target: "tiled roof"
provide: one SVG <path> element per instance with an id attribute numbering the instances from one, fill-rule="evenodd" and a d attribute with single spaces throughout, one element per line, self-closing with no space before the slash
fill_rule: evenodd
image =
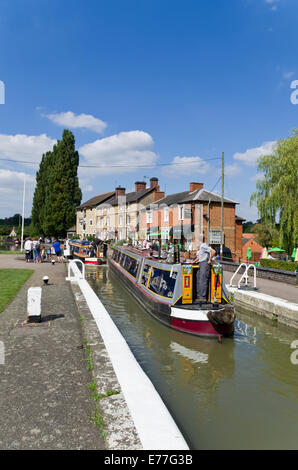
<path id="1" fill-rule="evenodd" d="M 203 202 L 209 202 L 209 200 L 212 202 L 221 202 L 221 196 L 207 191 L 203 189 L 199 189 L 201 190 L 196 190 L 192 192 L 188 191 L 177 193 L 167 196 L 153 203 L 155 208 L 163 205 L 170 206 L 176 204 L 180 204 L 194 202 L 198 201 Z M 227 198 L 223 198 L 225 203 L 238 204 L 238 203 L 234 201 Z M 152 207 L 152 203 L 149 207 L 148 205 L 147 208 Z"/>
<path id="2" fill-rule="evenodd" d="M 77 209 L 81 209 L 89 207 L 94 207 L 110 198 L 111 197 L 115 194 L 115 191 L 111 192 L 105 193 L 104 194 L 98 195 L 88 200 L 77 207 Z"/>
<path id="3" fill-rule="evenodd" d="M 152 187 L 154 188 L 149 188 L 135 192 L 126 193 L 126 194 L 120 196 L 120 198 L 124 198 L 125 196 L 125 202 L 127 203 L 131 203 L 136 202 L 148 194 L 153 190 L 157 188 Z M 114 196 L 110 201 L 109 199 L 109 204 L 113 206 L 117 206 L 119 202 L 114 192 Z"/>
<path id="4" fill-rule="evenodd" d="M 184 203 L 191 202 L 200 201 L 205 202 L 209 202 L 209 200 L 212 202 L 221 202 L 221 195 L 216 194 L 209 191 L 203 190 L 205 189 L 201 189 L 192 192 L 188 192 L 188 194 L 182 202 Z M 224 202 L 228 203 L 237 204 L 239 204 L 235 201 L 224 197 Z"/>

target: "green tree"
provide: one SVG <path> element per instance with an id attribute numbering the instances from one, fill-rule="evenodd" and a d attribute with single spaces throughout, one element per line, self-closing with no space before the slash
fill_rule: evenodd
<path id="1" fill-rule="evenodd" d="M 280 247 L 284 249 L 289 253 L 298 245 L 298 129 L 294 129 L 292 135 L 286 139 L 280 139 L 277 143 L 272 155 L 261 156 L 258 161 L 258 171 L 263 173 L 263 179 L 257 181 L 256 190 L 251 197 L 251 204 L 256 204 L 260 216 L 263 222 L 273 230 L 276 226 L 276 219 L 279 218 L 279 239 Z"/>
<path id="2" fill-rule="evenodd" d="M 256 241 L 263 247 L 269 248 L 270 247 L 274 247 L 278 246 L 279 242 L 279 234 L 278 230 L 270 225 L 268 225 L 264 223 L 256 223 L 252 228 L 252 233 L 256 233 Z"/>
<path id="3" fill-rule="evenodd" d="M 56 237 L 64 237 L 68 228 L 76 223 L 76 207 L 80 204 L 82 195 L 79 187 L 79 183 L 77 173 L 79 162 L 79 155 L 75 148 L 75 140 L 72 132 L 64 129 L 62 139 L 54 145 L 53 150 L 42 157 L 39 170 L 36 176 L 36 187 L 34 195 L 32 211 L 32 219 L 35 230 L 44 235 L 52 235 Z"/>

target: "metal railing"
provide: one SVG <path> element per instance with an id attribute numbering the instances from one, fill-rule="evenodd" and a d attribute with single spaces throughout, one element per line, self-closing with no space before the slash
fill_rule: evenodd
<path id="1" fill-rule="evenodd" d="M 241 284 L 243 280 L 245 281 L 245 285 L 247 288 L 248 284 L 249 277 L 248 273 L 249 269 L 253 268 L 254 273 L 253 278 L 254 287 L 252 288 L 256 289 L 256 265 L 252 264 L 241 263 L 233 275 L 230 280 L 229 287 L 236 287 L 236 285 L 233 285 L 233 281 L 235 277 L 238 273 L 242 267 L 246 267 L 244 272 L 240 278 L 237 286 L 239 290 L 241 288 Z"/>
<path id="2" fill-rule="evenodd" d="M 85 279 L 85 267 L 84 263 L 80 260 L 70 260 L 68 264 L 68 275 L 66 278 L 66 280 L 71 281 L 76 281 L 79 279 Z M 82 265 L 82 270 L 79 269 L 78 264 L 78 263 Z M 71 276 L 71 275 L 71 270 L 73 274 L 73 276 Z"/>

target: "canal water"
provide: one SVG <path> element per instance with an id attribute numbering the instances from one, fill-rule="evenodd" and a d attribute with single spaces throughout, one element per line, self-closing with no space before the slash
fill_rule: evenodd
<path id="1" fill-rule="evenodd" d="M 122 285 L 114 274 L 105 267 L 96 268 L 89 266 L 87 270 L 87 279 L 100 298 L 127 342 L 140 365 L 152 381 L 187 441 L 191 449 L 298 449 L 298 366 L 291 363 L 291 343 L 298 338 L 298 331 L 282 326 L 278 326 L 253 314 L 249 315 L 237 312 L 236 330 L 234 338 L 224 338 L 222 344 L 213 339 L 206 339 L 173 331 L 150 316 Z"/>

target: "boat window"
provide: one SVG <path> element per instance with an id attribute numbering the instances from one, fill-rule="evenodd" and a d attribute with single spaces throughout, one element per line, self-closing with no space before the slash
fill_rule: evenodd
<path id="1" fill-rule="evenodd" d="M 141 281 L 141 284 L 145 286 L 147 285 L 148 280 L 150 272 L 151 266 L 147 264 L 145 264 L 143 270 Z"/>
<path id="2" fill-rule="evenodd" d="M 153 268 L 149 283 L 148 289 L 155 293 L 165 297 L 172 298 L 175 286 L 177 274 L 177 271 L 172 272 L 172 278 L 170 275 L 172 271 L 168 271 L 156 268 Z"/>
<path id="3" fill-rule="evenodd" d="M 119 262 L 120 252 L 118 250 L 114 250 L 113 255 L 113 260 L 117 262 L 117 263 Z"/>
<path id="4" fill-rule="evenodd" d="M 126 255 L 125 260 L 123 265 L 124 269 L 130 273 L 133 277 L 136 277 L 138 268 L 138 263 L 136 259 L 129 257 L 131 256 Z"/>

